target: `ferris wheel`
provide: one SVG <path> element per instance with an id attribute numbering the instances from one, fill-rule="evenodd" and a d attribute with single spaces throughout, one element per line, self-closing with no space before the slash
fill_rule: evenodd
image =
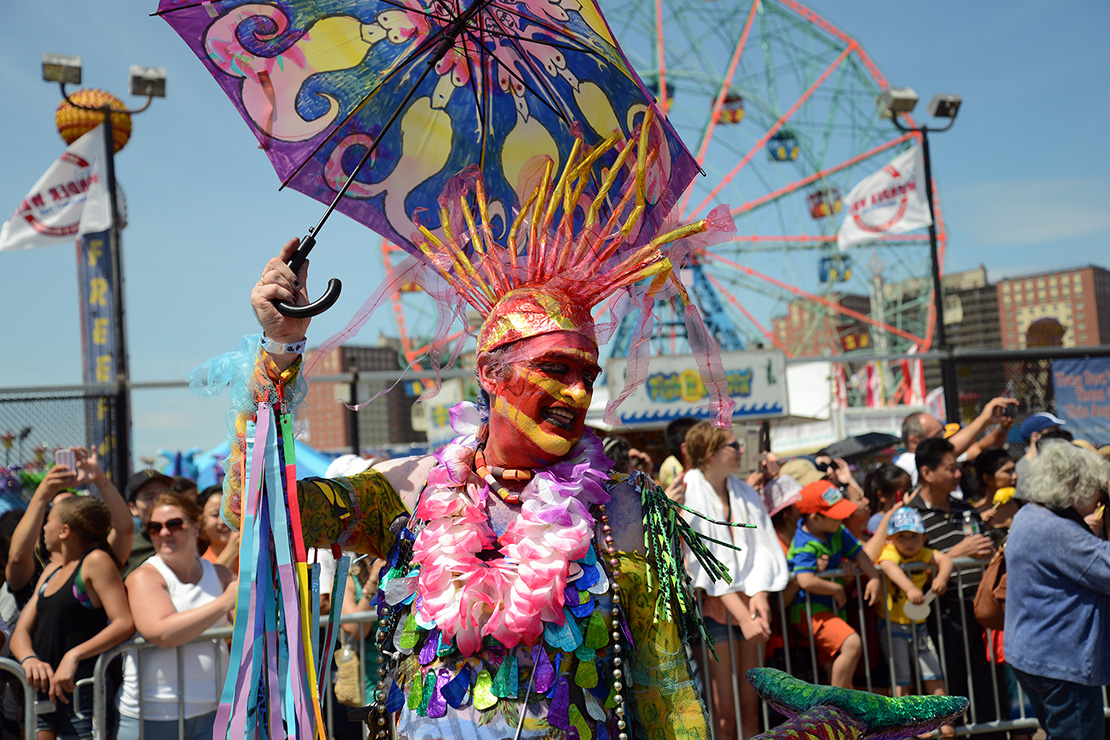
<path id="1" fill-rule="evenodd" d="M 702 253 L 693 265 L 695 292 L 706 314 L 726 312 L 745 343 L 779 347 L 790 357 L 928 348 L 932 339 L 929 241 L 926 232 L 881 236 L 870 244 L 841 253 L 835 244 L 846 196 L 855 184 L 912 145 L 914 139 L 877 114 L 875 97 L 888 84 L 876 64 L 853 38 L 795 0 L 611 0 L 604 9 L 615 37 L 704 170 L 680 203 L 684 219 L 697 219 L 721 203 L 730 205 L 738 230 L 734 240 Z M 658 353 L 676 345 L 664 319 L 655 343 Z M 937 206 L 939 248 L 943 250 L 946 232 Z"/>
<path id="2" fill-rule="evenodd" d="M 730 204 L 737 228 L 735 239 L 696 255 L 687 278 L 712 330 L 725 350 L 757 345 L 781 348 L 788 357 L 927 349 L 933 340 L 929 241 L 926 232 L 881 236 L 872 243 L 841 253 L 835 244 L 846 195 L 857 182 L 912 146 L 915 134 L 904 134 L 876 112 L 875 96 L 889 85 L 877 66 L 854 39 L 794 0 L 609 0 L 604 10 L 616 39 L 706 173 L 697 178 L 680 203 L 684 219 L 699 219 L 720 203 Z M 407 363 L 419 362 L 435 325 L 434 308 L 419 293 L 401 292 L 393 301 Z M 682 352 L 680 308 L 669 321 L 663 309 L 652 347 L 655 353 Z M 935 212 L 941 261 L 946 235 L 938 203 Z M 402 256 L 388 244 L 383 248 L 387 269 Z M 619 330 L 610 350 L 621 353 Z"/>

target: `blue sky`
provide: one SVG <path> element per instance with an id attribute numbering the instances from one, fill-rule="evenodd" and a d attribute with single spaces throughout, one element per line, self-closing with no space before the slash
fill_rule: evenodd
<path id="1" fill-rule="evenodd" d="M 315 223 L 322 208 L 297 192 L 278 192 L 276 177 L 235 111 L 198 61 L 164 22 L 146 15 L 157 3 L 137 0 L 39 0 L 6 8 L 6 42 L 0 48 L 0 120 L 5 137 L 0 147 L 0 209 L 9 214 L 63 147 L 52 123 L 58 88 L 40 80 L 41 55 L 47 51 L 82 55 L 85 87 L 106 88 L 133 104 L 125 89 L 129 64 L 167 67 L 169 96 L 135 119 L 133 139 L 117 158 L 118 175 L 127 195 L 131 222 L 123 237 L 132 379 L 139 381 L 178 381 L 192 368 L 255 329 L 246 295 L 265 261 L 283 241 Z M 912 86 L 926 102 L 934 92 L 958 92 L 965 100 L 954 129 L 931 139 L 933 160 L 951 236 L 947 270 L 987 265 L 992 278 L 1090 263 L 1108 265 L 1104 250 L 1110 238 L 1110 149 L 1104 129 L 1109 116 L 1110 6 L 1097 0 L 1069 3 L 1064 14 L 1040 2 L 972 3 L 938 0 L 928 3 L 817 1 L 809 6 L 858 40 L 892 84 Z M 0 255 L 6 360 L 0 368 L 0 388 L 81 382 L 74 249 L 62 246 Z M 331 275 L 344 277 L 347 288 L 338 306 L 315 322 L 309 340 L 320 341 L 341 326 L 382 277 L 377 236 L 339 215 L 329 225 L 313 258 L 314 294 Z M 159 448 L 211 447 L 222 438 L 224 401 L 196 399 L 186 391 L 137 390 L 133 395 L 135 454 L 150 455 Z M 360 337 L 370 343 L 382 332 L 393 334 L 391 313 L 382 310 Z"/>

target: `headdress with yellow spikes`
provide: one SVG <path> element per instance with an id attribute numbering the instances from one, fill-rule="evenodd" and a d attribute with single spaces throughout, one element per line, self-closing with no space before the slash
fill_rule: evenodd
<path id="1" fill-rule="evenodd" d="M 468 168 L 453 180 L 440 199 L 442 237 L 421 225 L 419 247 L 432 267 L 484 318 L 477 340 L 478 355 L 519 340 L 561 330 L 582 334 L 598 344 L 593 309 L 617 291 L 650 280 L 637 294 L 637 303 L 649 312 L 654 299 L 663 288 L 676 291 L 691 310 L 689 299 L 663 246 L 696 236 L 701 244 L 722 238 L 733 230 L 732 219 L 715 211 L 708 219 L 669 229 L 651 238 L 640 232 L 647 203 L 646 172 L 658 154 L 651 144 L 652 120 L 650 109 L 634 138 L 623 142 L 617 133 L 591 149 L 577 138 L 558 179 L 553 179 L 554 164 L 548 158 L 541 177 L 513 221 L 502 244 L 494 239 L 485 187 L 477 168 Z M 594 165 L 615 149 L 617 155 L 597 183 Z M 632 170 L 621 193 L 610 192 L 620 171 Z M 714 364 L 711 358 L 703 365 L 703 376 Z M 717 403 L 727 403 L 727 393 Z M 706 384 L 720 388 L 719 381 Z"/>
<path id="2" fill-rule="evenodd" d="M 702 246 L 718 242 L 736 229 L 724 205 L 699 222 L 675 226 L 673 215 L 664 220 L 656 236 L 645 233 L 644 213 L 654 205 L 648 202 L 647 173 L 658 157 L 652 113 L 649 109 L 633 138 L 625 141 L 618 132 L 591 149 L 578 137 L 557 180 L 553 161 L 537 160 L 538 180 L 501 239 L 496 239 L 482 175 L 474 165 L 457 175 L 440 196 L 440 234 L 422 225 L 414 238 L 429 267 L 484 318 L 477 339 L 478 356 L 521 339 L 553 332 L 575 332 L 599 343 L 593 308 L 623 289 L 637 306 L 649 317 L 656 297 L 676 293 L 686 306 L 687 327 L 707 388 L 716 397 L 717 423 L 727 425 L 732 405 L 715 344 L 684 288 L 664 246 L 685 257 L 691 244 Z M 642 321 L 629 361 L 624 393 L 608 405 L 610 413 L 646 375 L 649 322 Z M 622 190 L 614 194 L 613 186 L 622 170 L 629 172 Z"/>

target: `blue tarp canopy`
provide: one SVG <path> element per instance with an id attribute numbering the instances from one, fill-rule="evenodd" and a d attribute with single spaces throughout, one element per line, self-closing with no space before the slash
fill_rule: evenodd
<path id="1" fill-rule="evenodd" d="M 204 452 L 198 452 L 193 456 L 192 462 L 197 468 L 196 479 L 198 490 L 215 485 L 222 479 L 222 471 L 223 461 L 229 456 L 229 445 L 225 442 Z M 317 451 L 306 443 L 298 440 L 294 442 L 298 478 L 312 476 L 324 476 L 327 467 L 336 456 Z M 163 471 L 169 474 L 174 464 L 171 458 L 171 462 L 164 466 Z"/>

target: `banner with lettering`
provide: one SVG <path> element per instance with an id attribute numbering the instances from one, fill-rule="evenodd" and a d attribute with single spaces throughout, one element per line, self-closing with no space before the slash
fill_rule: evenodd
<path id="1" fill-rule="evenodd" d="M 1053 360 L 1052 375 L 1056 404 L 1056 414 L 1067 422 L 1066 428 L 1077 439 L 1084 439 L 1098 446 L 1110 444 L 1110 357 L 1083 359 Z"/>
<path id="2" fill-rule="evenodd" d="M 841 250 L 871 241 L 884 234 L 901 234 L 930 225 L 932 221 L 928 205 L 922 152 L 919 143 L 897 157 L 877 172 L 865 178 L 854 187 L 843 201 L 847 207 L 844 219 L 837 234 L 837 246 Z"/>
<path id="3" fill-rule="evenodd" d="M 701 419 L 716 418 L 707 405 L 710 400 L 693 355 L 653 356 L 650 373 L 645 382 L 636 388 L 617 410 L 620 423 L 627 426 L 661 427 L 675 419 L 686 416 Z M 785 355 L 777 349 L 721 353 L 730 395 L 736 402 L 733 418 L 753 420 L 785 417 L 788 413 Z M 608 386 L 613 398 L 624 388 L 627 359 L 610 359 L 606 370 Z"/>
<path id="4" fill-rule="evenodd" d="M 117 305 L 112 288 L 113 282 L 113 268 L 110 257 L 108 230 L 84 235 L 77 240 L 77 254 L 84 383 L 115 383 L 117 375 L 115 360 L 115 327 Z M 112 423 L 111 396 L 88 398 L 86 404 L 86 442 L 90 447 L 95 446 L 105 455 L 111 448 Z"/>
<path id="5" fill-rule="evenodd" d="M 70 243 L 75 236 L 108 229 L 110 225 L 110 210 L 104 163 L 106 151 L 102 125 L 97 127 L 74 142 L 35 184 L 8 221 L 0 227 L 0 250 L 21 250 Z M 117 186 L 117 197 L 120 213 L 120 227 L 124 227 L 125 209 L 121 192 Z"/>

